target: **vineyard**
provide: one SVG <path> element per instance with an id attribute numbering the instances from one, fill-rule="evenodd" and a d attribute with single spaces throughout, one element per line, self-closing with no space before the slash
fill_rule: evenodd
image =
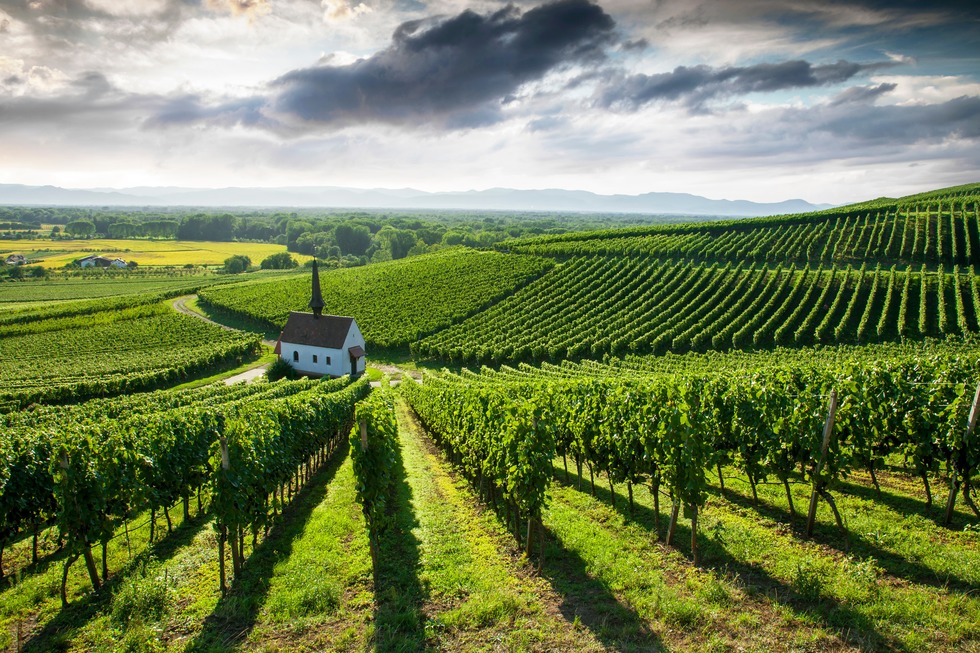
<path id="1" fill-rule="evenodd" d="M 613 355 L 675 353 L 852 343 L 875 343 L 975 335 L 980 327 L 980 294 L 976 272 L 979 261 L 977 186 L 968 186 L 899 200 L 884 200 L 807 215 L 547 236 L 501 243 L 502 251 L 554 258 L 558 264 L 534 281 L 476 315 L 411 344 L 412 352 L 420 358 L 467 364 L 556 361 Z"/>
<path id="2" fill-rule="evenodd" d="M 434 332 L 474 313 L 542 273 L 552 265 L 549 260 L 532 257 L 506 255 L 458 248 L 434 254 L 363 267 L 333 271 L 320 275 L 325 313 L 354 316 L 368 344 L 384 348 L 404 346 L 426 334 Z M 300 276 L 285 282 L 252 282 L 203 291 L 200 296 L 205 305 L 222 309 L 256 324 L 259 328 L 279 331 L 292 310 L 306 310 L 310 289 L 308 276 Z"/>
<path id="3" fill-rule="evenodd" d="M 707 473 L 716 469 L 723 488 L 722 467 L 733 466 L 747 477 L 755 495 L 755 484 L 774 477 L 785 487 L 791 514 L 795 514 L 789 482 L 809 484 L 833 509 L 838 524 L 843 528 L 830 491 L 841 479 L 858 470 L 866 470 L 877 488 L 876 472 L 890 456 L 902 456 L 907 471 L 922 480 L 926 505 L 932 505 L 933 495 L 929 480 L 944 469 L 951 481 L 945 519 L 949 524 L 958 491 L 979 518 L 970 486 L 980 460 L 980 444 L 970 437 L 967 418 L 979 369 L 975 351 L 962 355 L 938 354 L 930 358 L 897 355 L 887 362 L 871 363 L 858 357 L 848 365 L 789 358 L 750 370 L 721 366 L 676 372 L 658 362 L 564 364 L 558 367 L 485 370 L 479 374 L 429 374 L 423 384 L 407 384 L 409 401 L 452 458 L 481 489 L 487 480 L 491 502 L 498 492 L 515 518 L 515 535 L 521 538 L 520 519 L 528 522 L 527 538 L 544 505 L 555 456 L 573 460 L 581 478 L 583 466 L 629 488 L 651 482 L 655 498 L 662 483 L 674 503 L 666 541 L 671 541 L 681 503 L 692 510 L 692 535 L 696 540 L 697 508 L 704 504 Z"/>
<path id="4" fill-rule="evenodd" d="M 637 255 L 714 262 L 767 263 L 791 263 L 801 266 L 859 265 L 904 266 L 925 264 L 931 269 L 941 266 L 974 266 L 980 263 L 980 187 L 975 184 L 892 200 L 880 200 L 809 214 L 676 226 L 664 226 L 540 237 L 503 243 L 499 247 L 512 252 L 555 257 Z"/>
<path id="5" fill-rule="evenodd" d="M 12 322 L 0 326 L 0 405 L 9 408 L 23 407 L 33 403 L 66 403 L 94 397 L 143 391 L 170 386 L 224 364 L 239 361 L 257 350 L 259 339 L 257 335 L 229 332 L 196 319 L 178 314 L 169 306 L 157 302 L 116 311 L 106 310 L 82 316 L 50 318 L 26 322 Z"/>
<path id="6" fill-rule="evenodd" d="M 602 364 L 589 361 L 472 372 L 426 374 L 423 383 L 407 383 L 405 395 L 440 447 L 487 505 L 494 507 L 520 546 L 544 557 L 545 519 L 560 481 L 596 497 L 598 486 L 613 508 L 632 518 L 640 508 L 635 496 L 643 492 L 652 517 L 645 520 L 654 540 L 678 547 L 681 521 L 690 521 L 683 550 L 699 565 L 705 535 L 698 519 L 707 504 L 726 494 L 726 484 L 748 482 L 750 508 L 761 509 L 760 489 L 769 484 L 768 505 L 777 486 L 783 494 L 780 509 L 766 514 L 807 538 L 814 534 L 822 519 L 836 526 L 836 534 L 823 530 L 846 553 L 861 536 L 850 525 L 857 517 L 838 507 L 849 478 L 866 475 L 878 500 L 884 495 L 877 476 L 885 471 L 920 480 L 919 499 L 943 524 L 951 525 L 958 502 L 980 519 L 973 492 L 980 455 L 980 444 L 972 432 L 977 419 L 980 371 L 976 350 L 928 346 L 917 350 L 891 347 L 877 363 L 874 349 L 854 348 L 826 352 L 807 350 L 785 356 L 741 354 L 633 359 Z M 966 538 L 958 541 L 974 560 L 978 553 Z"/>
<path id="7" fill-rule="evenodd" d="M 399 382 L 337 379 L 166 388 L 254 355 L 260 340 L 176 312 L 162 298 L 192 287 L 213 313 L 273 331 L 310 300 L 308 274 L 199 287 L 181 279 L 128 291 L 94 287 L 77 300 L 53 286 L 43 305 L 0 312 L 0 649 L 37 651 L 399 650 L 980 651 L 980 468 L 980 228 L 977 185 L 895 200 L 885 199 L 808 215 L 540 236 L 498 244 L 498 252 L 460 248 L 320 275 L 326 312 L 355 315 L 375 360 L 412 353 Z"/>
<path id="8" fill-rule="evenodd" d="M 344 442 L 352 424 L 355 403 L 370 391 L 366 380 L 351 384 L 347 377 L 329 382 L 300 381 L 244 386 L 209 386 L 196 390 L 163 392 L 77 405 L 65 410 L 41 409 L 16 413 L 3 420 L 4 439 L 0 444 L 0 478 L 5 479 L 0 496 L 0 514 L 4 514 L 0 542 L 4 544 L 19 533 L 33 533 L 35 560 L 39 528 L 53 521 L 68 550 L 64 577 L 73 561 L 83 556 L 92 584 L 97 589 L 109 576 L 104 550 L 137 514 L 164 512 L 170 531 L 170 509 L 181 503 L 186 521 L 193 496 L 200 512 L 202 491 L 208 496 L 222 550 L 228 542 L 233 573 L 240 573 L 245 555 L 245 533 L 266 534 L 271 522 L 314 471 Z M 102 545 L 102 570 L 97 569 L 92 547 Z M 225 587 L 224 554 L 220 556 L 222 592 Z M 64 581 L 61 588 L 62 604 L 68 604 Z"/>
<path id="9" fill-rule="evenodd" d="M 887 342 L 978 333 L 980 294 L 976 275 L 959 270 L 930 272 L 922 268 L 798 269 L 792 266 L 773 267 L 633 258 L 574 257 L 484 312 L 418 342 L 412 350 L 420 356 L 467 363 L 497 363 L 515 361 L 555 361 L 592 356 L 761 348 L 822 344 Z"/>

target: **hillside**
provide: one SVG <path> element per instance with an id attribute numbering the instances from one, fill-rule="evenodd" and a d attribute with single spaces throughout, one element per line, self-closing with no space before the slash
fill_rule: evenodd
<path id="1" fill-rule="evenodd" d="M 494 253 L 463 249 L 323 275 L 327 311 L 355 315 L 370 344 L 388 348 L 409 346 L 419 358 L 469 364 L 546 361 L 613 355 L 887 342 L 974 335 L 980 331 L 980 183 L 897 199 L 885 198 L 819 212 L 740 220 L 585 232 L 503 241 Z M 285 284 L 253 283 L 206 290 L 201 296 L 209 305 L 233 312 L 266 329 L 280 329 L 290 310 L 304 310 L 309 291 L 306 279 L 298 277 Z"/>
<path id="2" fill-rule="evenodd" d="M 420 337 L 443 328 L 479 311 L 494 301 L 513 293 L 516 288 L 536 277 L 553 265 L 549 259 L 527 256 L 510 256 L 498 253 L 455 248 L 433 254 L 362 267 L 325 272 L 320 275 L 325 314 L 354 316 L 369 345 L 386 348 L 406 346 Z M 290 311 L 305 311 L 310 298 L 310 279 L 307 274 L 284 281 L 255 281 L 202 291 L 200 296 L 205 305 L 227 311 L 254 324 L 264 330 L 278 331 L 284 325 Z"/>
<path id="3" fill-rule="evenodd" d="M 504 242 L 500 250 L 553 258 L 560 263 L 548 273 L 490 309 L 414 345 L 413 351 L 420 356 L 469 363 L 557 360 L 590 356 L 759 348 L 821 344 L 881 342 L 975 334 L 980 328 L 980 290 L 976 274 L 980 259 L 980 184 L 894 200 L 886 199 L 810 214 L 730 222 L 581 233 Z"/>
<path id="4" fill-rule="evenodd" d="M 174 311 L 162 298 L 195 289 L 216 315 L 274 329 L 309 301 L 309 275 L 71 280 L 14 284 L 18 309 L 0 308 L 0 649 L 38 651 L 459 650 L 605 651 L 609 650 L 920 651 L 977 650 L 980 643 L 980 510 L 973 499 L 980 442 L 967 425 L 980 368 L 977 186 L 810 215 L 515 241 L 499 252 L 459 248 L 320 275 L 327 311 L 357 316 L 375 361 L 412 352 L 442 369 L 400 375 L 398 389 L 350 378 L 169 387 L 256 358 L 257 336 L 229 331 Z"/>

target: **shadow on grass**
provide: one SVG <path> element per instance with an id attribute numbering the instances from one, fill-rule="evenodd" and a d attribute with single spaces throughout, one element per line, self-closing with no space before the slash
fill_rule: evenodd
<path id="1" fill-rule="evenodd" d="M 722 535 L 699 538 L 699 546 L 705 559 L 709 561 L 709 566 L 737 579 L 748 593 L 765 596 L 769 601 L 787 607 L 799 616 L 805 616 L 807 620 L 817 619 L 829 630 L 836 633 L 840 640 L 856 646 L 863 651 L 903 651 L 908 650 L 901 641 L 883 635 L 870 617 L 833 598 L 819 596 L 819 589 L 814 587 L 812 596 L 803 596 L 795 587 L 773 576 L 761 566 L 740 560 L 733 555 L 725 545 Z M 689 538 L 689 528 L 679 529 Z"/>
<path id="2" fill-rule="evenodd" d="M 872 558 L 890 575 L 922 585 L 967 594 L 980 591 L 980 584 L 950 572 L 939 572 L 892 551 L 887 550 L 876 544 L 866 534 L 847 527 L 850 546 L 849 553 L 859 558 Z M 726 487 L 724 498 L 733 504 L 753 511 L 772 520 L 789 525 L 797 539 L 805 540 L 805 516 L 799 515 L 791 520 L 789 512 L 761 498 L 755 506 L 750 497 Z M 847 491 L 841 493 L 889 505 L 899 511 L 904 510 L 894 507 L 910 503 L 920 503 L 920 509 L 924 509 L 924 503 L 891 494 L 884 491 L 880 500 L 875 490 L 850 483 L 844 483 L 839 487 Z M 845 549 L 842 535 L 834 523 L 816 521 L 814 529 L 814 540 L 842 551 Z M 841 512 L 847 526 L 847 512 Z M 712 490 L 712 494 L 721 495 L 717 490 Z"/>
<path id="3" fill-rule="evenodd" d="M 427 593 L 419 577 L 420 559 L 419 542 L 412 531 L 419 525 L 412 504 L 412 490 L 408 483 L 400 446 L 396 451 L 393 503 L 389 506 L 391 521 L 387 529 L 380 535 L 375 593 L 375 627 L 374 644 L 377 651 L 422 651 L 425 647 L 425 619 L 422 609 Z"/>
<path id="4" fill-rule="evenodd" d="M 949 483 L 937 483 L 932 487 L 933 503 L 931 507 L 927 506 L 924 500 L 892 493 L 883 487 L 880 496 L 874 488 L 847 481 L 838 481 L 838 486 L 849 494 L 870 501 L 882 504 L 904 515 L 915 514 L 935 523 L 941 526 L 947 499 L 949 495 Z M 964 503 L 961 494 L 957 496 L 956 507 L 953 518 L 953 526 L 959 521 L 963 523 L 976 523 L 976 517 Z"/>
<path id="5" fill-rule="evenodd" d="M 848 481 L 841 480 L 837 482 L 837 486 L 848 494 L 884 505 L 904 515 L 913 514 L 938 523 L 942 518 L 945 501 L 948 495 L 948 486 L 938 484 L 933 490 L 933 507 L 928 507 L 925 501 L 905 496 L 897 495 L 883 488 L 880 494 L 873 488 Z"/>
<path id="6" fill-rule="evenodd" d="M 300 538 L 313 511 L 326 497 L 328 486 L 347 456 L 347 448 L 342 446 L 322 469 L 317 472 L 283 512 L 282 517 L 245 561 L 240 575 L 235 578 L 229 591 L 220 599 L 212 612 L 205 620 L 202 630 L 184 650 L 190 653 L 200 653 L 208 651 L 226 651 L 245 641 L 255 626 L 258 615 L 270 588 L 270 580 L 277 564 L 290 556 L 295 541 Z"/>
<path id="7" fill-rule="evenodd" d="M 589 575 L 586 562 L 575 552 L 564 547 L 556 536 L 547 529 L 547 543 L 544 563 L 541 572 L 561 599 L 559 608 L 567 622 L 583 624 L 609 651 L 665 651 L 669 650 L 656 634 L 651 631 L 637 612 L 621 602 L 603 582 Z"/>
<path id="8" fill-rule="evenodd" d="M 67 649 L 71 634 L 76 630 L 108 608 L 115 591 L 131 572 L 139 568 L 148 559 L 166 560 L 174 556 L 178 550 L 192 543 L 202 529 L 210 525 L 207 513 L 180 524 L 165 537 L 157 541 L 135 556 L 105 582 L 99 591 L 77 598 L 64 608 L 22 647 L 24 652 L 62 650 Z M 84 565 L 83 560 L 75 560 L 75 565 Z"/>
<path id="9" fill-rule="evenodd" d="M 902 643 L 881 634 L 871 619 L 837 600 L 821 596 L 804 597 L 791 585 L 773 576 L 762 567 L 739 559 L 724 545 L 723 535 L 699 530 L 700 566 L 737 578 L 748 593 L 763 595 L 772 601 L 789 608 L 796 614 L 811 619 L 815 618 L 845 641 L 857 645 L 863 650 L 904 650 Z M 653 533 L 655 522 L 653 507 L 635 500 L 631 516 L 624 487 L 616 487 L 616 512 Z M 789 513 L 760 500 L 758 508 L 754 507 L 750 498 L 728 488 L 723 496 L 734 504 L 757 512 L 776 521 L 784 523 L 789 519 Z M 690 558 L 690 522 L 679 517 L 672 546 Z M 818 540 L 823 542 L 840 540 L 841 536 L 835 525 L 818 524 L 815 533 Z M 603 476 L 596 475 L 595 498 L 608 505 L 612 498 Z M 574 489 L 579 481 L 578 475 L 572 470 L 569 483 L 565 481 L 564 471 L 555 467 L 555 481 Z M 669 503 L 662 499 L 661 536 L 665 533 L 669 519 Z M 798 539 L 803 539 L 803 519 L 798 517 L 793 527 Z M 583 478 L 580 492 L 587 493 L 591 492 L 588 478 Z M 722 493 L 713 487 L 709 492 L 718 496 Z M 856 541 L 856 534 L 851 533 L 852 542 Z"/>
<path id="10" fill-rule="evenodd" d="M 4 593 L 14 588 L 18 578 L 22 580 L 46 573 L 53 564 L 63 561 L 67 555 L 67 547 L 63 546 L 40 551 L 36 563 L 29 561 L 18 566 L 7 558 L 5 553 L 4 566 L 4 575 L 0 582 L 0 600 Z M 25 558 L 29 558 L 30 541 L 33 535 L 27 534 L 20 539 L 7 545 L 8 550 L 17 546 L 25 549 L 21 555 Z M 57 527 L 51 525 L 51 532 Z M 44 530 L 39 537 L 44 537 Z"/>

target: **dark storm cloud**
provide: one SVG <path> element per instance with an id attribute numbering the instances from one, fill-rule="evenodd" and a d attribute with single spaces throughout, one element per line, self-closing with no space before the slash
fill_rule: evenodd
<path id="1" fill-rule="evenodd" d="M 841 93 L 831 101 L 831 105 L 838 105 L 852 103 L 869 103 L 897 88 L 897 84 L 893 83 L 883 83 L 875 86 L 855 87 L 847 89 Z"/>
<path id="2" fill-rule="evenodd" d="M 858 74 L 894 65 L 890 63 L 859 64 L 842 60 L 832 64 L 814 65 L 806 61 L 798 60 L 772 64 L 765 63 L 742 67 L 713 68 L 705 65 L 691 67 L 681 66 L 671 72 L 651 75 L 639 74 L 624 76 L 609 83 L 600 90 L 598 104 L 603 107 L 633 110 L 656 101 L 681 102 L 693 109 L 702 109 L 707 101 L 715 98 L 740 96 L 755 92 L 767 92 L 832 85 L 846 81 Z"/>
<path id="3" fill-rule="evenodd" d="M 971 140 L 980 139 L 980 96 L 969 97 L 965 96 L 937 104 L 876 106 L 869 104 L 832 105 L 811 110 L 805 121 L 816 131 L 829 133 L 835 136 L 860 142 L 866 145 L 909 145 L 926 142 L 936 143 L 950 139 Z M 791 111 L 786 117 L 790 123 L 794 122 L 801 114 Z"/>
<path id="4" fill-rule="evenodd" d="M 390 46 L 374 55 L 345 66 L 324 65 L 293 71 L 271 82 L 265 112 L 287 124 L 343 126 L 362 123 L 423 124 L 462 129 L 501 121 L 501 107 L 512 101 L 522 85 L 542 78 L 549 72 L 576 64 L 594 64 L 603 60 L 605 48 L 614 43 L 614 22 L 599 6 L 587 0 L 560 0 L 522 12 L 512 5 L 485 16 L 469 10 L 451 18 L 405 22 L 396 29 Z M 178 123 L 196 119 L 195 112 L 185 107 L 183 111 L 157 114 L 155 124 Z M 240 122 L 240 116 L 228 115 L 229 122 Z M 216 117 L 215 109 L 199 109 Z"/>
<path id="5" fill-rule="evenodd" d="M 560 0 L 522 13 L 512 6 L 485 16 L 468 10 L 452 18 L 429 24 L 419 21 L 408 22 L 396 29 L 391 46 L 371 57 L 343 67 L 328 66 L 293 71 L 271 84 L 276 93 L 274 111 L 299 117 L 305 121 L 331 123 L 387 122 L 392 123 L 439 122 L 454 126 L 471 126 L 498 121 L 500 101 L 514 94 L 525 83 L 533 81 L 562 66 L 601 61 L 605 47 L 612 42 L 614 22 L 598 5 L 584 0 Z"/>
<path id="6" fill-rule="evenodd" d="M 261 127 L 274 128 L 274 123 L 265 117 L 262 112 L 265 99 L 256 97 L 228 100 L 215 104 L 209 104 L 197 94 L 185 94 L 166 99 L 152 117 L 144 123 L 144 127 L 156 127 L 174 124 L 186 124 L 197 123 L 222 125 L 235 124 L 252 127 Z"/>

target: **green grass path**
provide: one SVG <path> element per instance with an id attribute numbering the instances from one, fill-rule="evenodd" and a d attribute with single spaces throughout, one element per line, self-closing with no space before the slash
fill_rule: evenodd
<path id="1" fill-rule="evenodd" d="M 446 650 L 567 651 L 598 650 L 602 647 L 588 631 L 568 621 L 560 611 L 561 601 L 546 581 L 535 573 L 513 546 L 513 541 L 491 512 L 482 510 L 470 488 L 454 477 L 402 401 L 398 406 L 400 449 L 404 475 L 399 481 L 395 505 L 396 523 L 381 543 L 376 641 L 378 651 Z"/>

